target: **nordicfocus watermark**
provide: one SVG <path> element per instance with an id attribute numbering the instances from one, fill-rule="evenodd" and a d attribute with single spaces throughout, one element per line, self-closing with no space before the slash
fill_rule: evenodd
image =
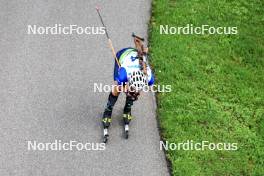
<path id="1" fill-rule="evenodd" d="M 215 143 L 208 141 L 195 142 L 192 140 L 186 140 L 188 141 L 177 143 L 170 143 L 167 141 L 160 141 L 160 150 L 182 150 L 189 151 L 194 150 L 198 151 L 211 150 L 217 150 L 232 151 L 236 151 L 238 148 L 238 144 L 236 143 L 226 143 L 222 142 L 218 143 Z"/>
<path id="2" fill-rule="evenodd" d="M 55 24 L 51 26 L 42 26 L 34 24 L 35 25 L 27 25 L 27 34 L 30 35 L 71 35 L 76 34 L 81 35 L 85 34 L 86 35 L 101 35 L 105 34 L 105 27 L 95 26 L 80 26 L 75 24 L 69 25 Z"/>
<path id="3" fill-rule="evenodd" d="M 146 92 L 152 92 L 167 93 L 172 91 L 172 86 L 170 85 L 151 85 L 153 86 L 144 85 L 141 91 Z M 94 86 L 93 91 L 96 92 L 104 92 L 108 93 L 112 91 L 115 87 L 117 85 L 108 85 L 100 83 L 94 83 Z M 136 91 L 131 87 L 124 85 L 118 85 L 119 89 L 117 91 L 121 93 L 122 92 L 126 92 L 128 89 L 131 93 L 132 92 Z"/>
<path id="4" fill-rule="evenodd" d="M 201 35 L 234 35 L 238 34 L 238 28 L 234 26 L 223 27 L 219 26 L 219 27 L 207 25 L 195 26 L 192 24 L 188 24 L 185 26 L 174 26 L 164 25 L 160 25 L 160 34 L 165 35 L 194 35 L 192 34 Z"/>
<path id="5" fill-rule="evenodd" d="M 106 149 L 105 144 L 106 143 L 84 143 L 77 141 L 72 140 L 67 142 L 62 142 L 62 140 L 55 140 L 52 142 L 38 142 L 34 140 L 35 141 L 27 141 L 27 149 L 30 151 L 75 151 L 99 151 L 104 150 Z"/>

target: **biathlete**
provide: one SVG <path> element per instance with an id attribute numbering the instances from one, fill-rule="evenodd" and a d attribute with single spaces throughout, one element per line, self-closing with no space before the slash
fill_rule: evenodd
<path id="1" fill-rule="evenodd" d="M 131 111 L 132 106 L 133 102 L 137 100 L 142 90 L 145 86 L 150 86 L 154 84 L 154 76 L 149 65 L 148 66 L 147 58 L 148 48 L 145 48 L 142 43 L 145 40 L 133 34 L 135 46 L 135 48 L 130 47 L 122 49 L 116 53 L 116 59 L 114 67 L 114 79 L 115 83 L 114 87 L 110 93 L 108 99 L 106 107 L 103 114 L 102 120 L 104 131 L 104 142 L 106 142 L 108 137 L 108 129 L 111 123 L 112 110 L 119 96 L 120 92 L 124 92 L 126 95 L 126 99 L 124 108 L 123 113 L 123 117 L 125 132 L 125 137 L 128 138 L 129 124 L 132 118 Z"/>

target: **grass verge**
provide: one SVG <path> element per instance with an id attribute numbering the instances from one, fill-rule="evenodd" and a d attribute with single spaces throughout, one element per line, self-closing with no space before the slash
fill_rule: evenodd
<path id="1" fill-rule="evenodd" d="M 170 150 L 165 153 L 172 164 L 173 175 L 264 175 L 264 53 L 264 1 L 260 0 L 232 0 L 228 1 L 206 0 L 202 1 L 192 0 L 153 0 L 149 39 L 151 55 L 151 60 L 156 76 L 156 84 L 165 85 L 172 84 L 172 93 L 157 93 L 159 123 L 161 127 L 162 138 L 170 143 L 180 143 L 191 139 L 195 142 L 208 141 L 215 143 L 223 142 L 238 143 L 238 150 L 234 151 L 212 150 L 196 151 Z M 212 26 L 238 26 L 238 35 L 160 35 L 160 25 L 179 26 L 185 26 L 190 23 L 197 27 L 206 24 Z"/>

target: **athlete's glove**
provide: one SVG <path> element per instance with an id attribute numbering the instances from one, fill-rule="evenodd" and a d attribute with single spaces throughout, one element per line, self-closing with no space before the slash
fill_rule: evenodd
<path id="1" fill-rule="evenodd" d="M 127 94 L 127 96 L 131 97 L 132 100 L 135 101 L 137 100 L 140 94 L 139 92 L 135 92 L 131 91 L 132 92 L 129 91 L 125 94 Z"/>

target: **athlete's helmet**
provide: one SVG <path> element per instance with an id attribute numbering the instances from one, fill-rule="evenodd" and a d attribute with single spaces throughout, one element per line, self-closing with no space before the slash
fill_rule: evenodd
<path id="1" fill-rule="evenodd" d="M 147 83 L 147 79 L 145 75 L 142 71 L 138 70 L 139 71 L 133 71 L 130 76 L 129 82 L 129 86 L 130 90 L 131 88 L 135 91 L 139 91 L 143 89 L 145 85 L 146 87 Z"/>

